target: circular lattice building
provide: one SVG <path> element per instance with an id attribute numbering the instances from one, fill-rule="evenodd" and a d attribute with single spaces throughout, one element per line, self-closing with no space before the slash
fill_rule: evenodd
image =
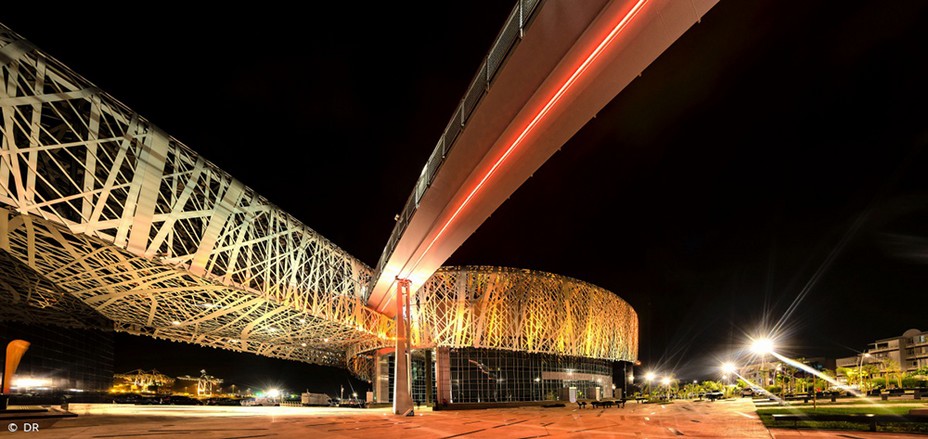
<path id="1" fill-rule="evenodd" d="M 613 376 L 616 364 L 635 361 L 638 347 L 638 318 L 633 308 L 614 293 L 586 282 L 545 272 L 484 266 L 442 267 L 411 298 L 411 324 L 413 399 L 419 401 L 433 400 L 439 403 L 498 402 L 568 399 L 572 391 L 579 398 L 614 397 Z M 354 363 L 355 371 L 372 379 L 376 399 L 387 402 L 393 387 L 393 355 L 389 349 L 359 354 Z"/>

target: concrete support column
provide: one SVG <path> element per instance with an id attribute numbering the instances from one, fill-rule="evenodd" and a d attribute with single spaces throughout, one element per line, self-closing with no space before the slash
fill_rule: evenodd
<path id="1" fill-rule="evenodd" d="M 450 352 L 449 348 L 436 348 L 436 364 L 435 368 L 436 380 L 436 404 L 440 405 L 453 402 L 451 396 Z"/>
<path id="2" fill-rule="evenodd" d="M 394 373 L 393 414 L 413 416 L 413 403 L 411 395 L 411 364 L 409 338 L 410 340 L 409 321 L 410 281 L 405 279 L 397 279 L 396 314 L 396 352 Z"/>
<path id="3" fill-rule="evenodd" d="M 434 402 L 434 398 L 432 392 L 433 377 L 432 368 L 432 353 L 431 349 L 425 349 L 424 353 L 425 355 L 424 370 L 425 392 L 425 401 L 426 405 L 430 405 Z"/>
<path id="4" fill-rule="evenodd" d="M 388 354 L 382 354 L 378 353 L 376 357 L 374 383 L 375 400 L 379 403 L 386 403 L 391 401 L 391 395 L 389 385 L 389 359 Z"/>

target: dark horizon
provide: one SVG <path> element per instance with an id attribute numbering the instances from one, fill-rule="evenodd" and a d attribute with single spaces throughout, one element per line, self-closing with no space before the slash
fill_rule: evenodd
<path id="1" fill-rule="evenodd" d="M 925 321 L 928 250 L 928 180 L 923 104 L 928 96 L 928 61 L 922 56 L 928 5 L 923 2 L 810 3 L 785 9 L 780 2 L 720 2 L 543 166 L 452 257 L 445 265 L 498 265 L 547 271 L 579 279 L 615 292 L 638 310 L 643 367 L 697 378 L 716 376 L 719 361 L 797 306 L 784 322 L 783 351 L 794 356 L 850 356 L 875 340 L 900 335 L 909 328 L 928 329 Z M 90 4 L 36 16 L 31 8 L 4 10 L 1 21 L 365 263 L 374 265 L 426 159 L 512 5 L 489 2 L 429 5 L 430 21 L 410 5 L 328 5 L 307 16 L 283 9 L 232 10 L 222 21 L 200 12 L 157 9 L 98 26 L 87 25 L 110 12 Z M 164 367 L 221 374 L 223 355 L 190 345 L 133 342 L 118 334 L 116 351 L 140 359 L 165 355 L 167 351 L 194 349 Z M 239 353 L 267 366 L 282 361 Z"/>

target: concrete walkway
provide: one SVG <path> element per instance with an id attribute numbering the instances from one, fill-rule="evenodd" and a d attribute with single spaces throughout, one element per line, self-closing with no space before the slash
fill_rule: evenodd
<path id="1" fill-rule="evenodd" d="M 881 438 L 926 437 L 914 435 L 899 435 L 850 432 L 815 432 L 786 429 L 766 430 L 754 412 L 754 405 L 748 400 L 711 402 L 677 402 L 667 405 L 630 403 L 625 408 L 589 409 L 578 410 L 575 405 L 562 408 L 535 407 L 460 411 L 420 412 L 414 417 L 401 417 L 390 414 L 388 409 L 356 409 L 281 407 L 229 407 L 135 406 L 96 405 L 81 407 L 82 414 L 77 418 L 63 420 L 35 437 L 60 438 L 145 438 L 188 437 L 197 439 L 286 437 L 386 439 L 397 438 L 530 438 L 538 437 L 641 438 L 666 438 L 684 436 L 730 438 L 766 438 L 787 439 L 803 437 Z M 24 433 L 0 433 L 0 437 L 16 437 Z"/>

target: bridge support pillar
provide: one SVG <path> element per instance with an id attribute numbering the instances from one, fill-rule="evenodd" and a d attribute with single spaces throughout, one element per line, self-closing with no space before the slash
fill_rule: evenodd
<path id="1" fill-rule="evenodd" d="M 390 402 L 389 375 L 389 359 L 387 355 L 379 352 L 376 354 L 375 367 L 375 372 L 373 389 L 376 402 L 381 403 Z"/>
<path id="2" fill-rule="evenodd" d="M 438 347 L 436 351 L 435 373 L 436 377 L 436 405 L 444 405 L 451 402 L 451 388 L 450 365 L 450 352 L 449 348 L 443 347 Z"/>
<path id="3" fill-rule="evenodd" d="M 396 342 L 394 376 L 393 413 L 399 415 L 412 416 L 414 408 L 411 393 L 411 360 L 409 319 L 410 307 L 410 281 L 406 279 L 397 279 L 396 312 Z"/>

